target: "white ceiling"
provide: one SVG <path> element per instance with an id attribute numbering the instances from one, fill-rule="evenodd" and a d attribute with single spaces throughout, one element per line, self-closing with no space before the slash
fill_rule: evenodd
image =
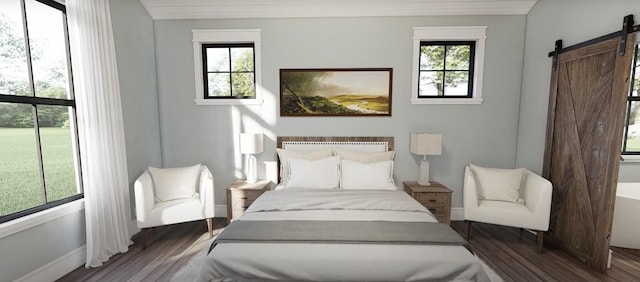
<path id="1" fill-rule="evenodd" d="M 140 0 L 153 19 L 210 19 L 233 18 L 277 18 L 300 17 L 352 17 L 375 16 L 419 16 L 442 15 L 518 15 L 527 14 L 538 0 Z"/>

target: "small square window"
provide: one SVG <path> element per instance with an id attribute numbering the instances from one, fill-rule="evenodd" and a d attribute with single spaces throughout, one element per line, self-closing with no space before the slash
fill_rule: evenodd
<path id="1" fill-rule="evenodd" d="M 412 97 L 411 104 L 480 104 L 482 100 L 482 73 L 484 61 L 484 47 L 486 36 L 486 26 L 461 27 L 414 27 L 414 53 Z"/>
<path id="2" fill-rule="evenodd" d="M 475 42 L 469 41 L 422 41 L 420 44 L 418 98 L 468 98 L 472 97 L 473 83 L 474 71 Z"/>
<path id="3" fill-rule="evenodd" d="M 255 98 L 254 44 L 202 44 L 203 65 L 204 99 L 226 99 L 233 98 L 240 99 Z"/>
<path id="4" fill-rule="evenodd" d="M 247 29 L 245 30 L 192 30 L 193 38 L 196 96 L 195 101 L 197 105 L 240 105 L 261 104 L 261 63 L 260 48 L 261 42 L 259 29 Z"/>

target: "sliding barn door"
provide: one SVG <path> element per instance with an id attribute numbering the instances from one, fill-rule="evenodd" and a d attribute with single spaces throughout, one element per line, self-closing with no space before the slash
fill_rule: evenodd
<path id="1" fill-rule="evenodd" d="M 620 56 L 620 37 L 560 53 L 557 58 L 557 64 L 552 73 L 547 125 L 547 131 L 543 175 L 552 182 L 554 188 L 548 241 L 575 256 L 597 271 L 602 272 L 606 270 L 618 172 L 625 114 L 626 99 L 629 89 L 629 81 L 633 48 L 633 39 L 629 38 L 625 54 Z"/>

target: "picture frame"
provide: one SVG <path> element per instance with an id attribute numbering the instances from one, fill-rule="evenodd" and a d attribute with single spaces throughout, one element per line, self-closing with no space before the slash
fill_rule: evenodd
<path id="1" fill-rule="evenodd" d="M 392 102 L 392 84 L 393 68 L 324 68 L 322 69 L 280 69 L 280 116 L 391 116 Z"/>

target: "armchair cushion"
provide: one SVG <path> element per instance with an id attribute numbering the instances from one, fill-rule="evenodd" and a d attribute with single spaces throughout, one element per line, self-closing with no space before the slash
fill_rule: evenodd
<path id="1" fill-rule="evenodd" d="M 516 169 L 487 168 L 471 164 L 470 166 L 477 183 L 479 187 L 478 192 L 480 199 L 496 201 L 502 201 L 519 203 L 523 203 L 524 201 L 520 196 L 520 188 L 525 170 L 524 168 Z"/>
<path id="2" fill-rule="evenodd" d="M 179 199 L 193 198 L 198 196 L 197 189 L 199 176 L 201 165 L 198 164 L 193 166 L 176 168 L 159 168 L 149 167 L 149 170 L 152 177 L 155 197 L 156 202 L 161 202 Z"/>

